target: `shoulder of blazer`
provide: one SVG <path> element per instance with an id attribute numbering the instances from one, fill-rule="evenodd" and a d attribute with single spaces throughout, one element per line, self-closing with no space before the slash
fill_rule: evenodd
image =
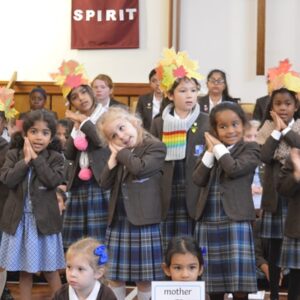
<path id="1" fill-rule="evenodd" d="M 205 104 L 209 103 L 209 96 L 208 95 L 204 95 L 206 96 L 198 97 L 198 103 L 201 104 Z"/>
<path id="2" fill-rule="evenodd" d="M 126 105 L 113 98 L 111 98 L 110 101 L 109 106 L 116 105 L 124 105 L 124 106 Z"/>
<path id="3" fill-rule="evenodd" d="M 150 93 L 142 95 L 139 97 L 139 101 L 145 102 L 149 102 L 150 100 L 152 103 L 153 97 L 153 93 Z"/>

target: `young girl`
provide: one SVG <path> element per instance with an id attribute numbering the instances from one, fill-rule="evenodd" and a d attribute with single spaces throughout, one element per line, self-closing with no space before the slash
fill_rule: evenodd
<path id="1" fill-rule="evenodd" d="M 108 206 L 109 192 L 101 189 L 98 183 L 101 172 L 109 156 L 109 149 L 103 146 L 96 129 L 95 123 L 104 111 L 102 105 L 97 103 L 92 88 L 86 84 L 88 81 L 83 71 L 83 67 L 74 61 L 63 62 L 60 68 L 61 73 L 52 75 L 62 87 L 63 94 L 67 99 L 75 111 L 67 110 L 65 115 L 67 119 L 71 120 L 74 124 L 71 134 L 66 143 L 66 147 L 64 153 L 67 160 L 72 161 L 72 165 L 68 171 L 67 189 L 69 193 L 64 214 L 63 223 L 63 237 L 64 247 L 66 248 L 72 243 L 83 237 L 89 236 L 99 240 L 104 240 L 107 224 Z M 75 76 L 79 80 L 72 81 Z"/>
<path id="2" fill-rule="evenodd" d="M 69 247 L 66 254 L 66 270 L 67 284 L 63 285 L 59 291 L 57 291 L 53 299 L 58 300 L 84 299 L 95 300 L 116 300 L 116 297 L 109 287 L 105 286 L 101 281 L 105 273 L 106 264 L 108 260 L 108 256 L 106 246 L 100 244 L 97 240 L 90 238 L 85 238 L 76 242 Z"/>
<path id="3" fill-rule="evenodd" d="M 57 131 L 56 135 L 60 141 L 63 149 L 64 150 L 66 146 L 66 143 L 69 137 L 73 126 L 72 122 L 68 119 L 61 119 L 57 121 Z"/>
<path id="4" fill-rule="evenodd" d="M 108 75 L 104 74 L 98 74 L 94 79 L 91 84 L 91 86 L 94 92 L 94 94 L 98 103 L 102 104 L 102 106 L 106 109 L 113 105 L 118 105 L 122 104 L 113 98 L 112 99 L 113 89 L 113 82 L 111 78 Z"/>
<path id="5" fill-rule="evenodd" d="M 278 187 L 278 191 L 289 198 L 287 215 L 286 219 L 284 236 L 282 246 L 280 265 L 282 267 L 290 269 L 289 277 L 288 298 L 290 300 L 295 300 L 300 299 L 300 226 L 299 216 L 300 212 L 300 150 L 295 148 L 291 149 L 291 159 L 287 160 L 279 175 Z"/>
<path id="6" fill-rule="evenodd" d="M 177 54 L 170 49 L 175 61 L 178 61 L 178 65 L 164 65 L 162 62 L 156 71 L 162 84 L 161 89 L 167 93 L 172 103 L 166 106 L 161 115 L 153 120 L 151 129 L 151 133 L 162 140 L 167 145 L 167 154 L 164 169 L 162 182 L 163 196 L 163 221 L 161 225 L 165 250 L 169 241 L 172 237 L 185 235 L 193 237 L 194 225 L 194 215 L 196 202 L 199 194 L 199 189 L 192 181 L 192 172 L 197 158 L 204 149 L 204 133 L 208 127 L 208 116 L 200 111 L 199 105 L 197 102 L 197 97 L 199 86 L 197 80 L 193 77 L 189 77 L 189 71 L 196 77 L 200 74 L 193 73 L 188 64 L 182 66 L 180 58 L 185 54 L 180 52 Z M 169 68 L 176 70 L 181 68 L 186 71 L 184 77 L 170 77 Z M 162 83 L 169 82 L 168 86 Z"/>
<path id="7" fill-rule="evenodd" d="M 37 86 L 30 91 L 29 96 L 29 102 L 30 110 L 27 112 L 24 112 L 20 114 L 19 119 L 23 120 L 28 112 L 36 110 L 41 109 L 43 109 L 47 111 L 54 116 L 56 120 L 57 118 L 57 113 L 52 111 L 45 108 L 47 100 L 47 95 L 46 90 L 39 86 Z"/>
<path id="8" fill-rule="evenodd" d="M 98 128 L 102 137 L 108 144 L 111 151 L 110 157 L 103 171 L 100 181 L 102 187 L 111 189 L 111 197 L 109 203 L 109 211 L 108 228 L 106 238 L 110 256 L 110 267 L 109 276 L 112 288 L 119 300 L 123 300 L 125 296 L 125 281 L 136 282 L 138 289 L 138 300 L 145 300 L 150 298 L 150 281 L 155 280 L 161 280 L 163 276 L 160 266 L 162 262 L 162 253 L 161 236 L 159 224 L 161 220 L 161 185 L 162 169 L 166 151 L 164 144 L 142 129 L 142 121 L 123 108 L 115 106 L 110 108 L 107 112 L 103 114 L 98 123 Z"/>
<path id="9" fill-rule="evenodd" d="M 255 218 L 255 212 L 252 197 L 251 186 L 254 171 L 259 162 L 259 147 L 255 142 L 243 142 L 244 127 L 247 121 L 244 112 L 238 104 L 227 102 L 223 102 L 212 109 L 210 116 L 211 133 L 207 132 L 205 134 L 207 149 L 202 158 L 197 161 L 193 175 L 194 182 L 202 188 L 196 208 L 195 216 L 197 220 L 195 231 L 195 236 L 199 244 L 208 251 L 204 257 L 206 266 L 203 276 L 206 283 L 207 291 L 210 295 L 211 300 L 222 300 L 225 293 L 232 292 L 234 299 L 248 299 L 248 293 L 256 291 L 255 257 L 251 223 Z"/>
<path id="10" fill-rule="evenodd" d="M 267 108 L 266 119 L 259 131 L 258 136 L 258 143 L 262 145 L 261 150 L 261 158 L 265 165 L 263 183 L 262 206 L 263 212 L 261 230 L 261 237 L 269 239 L 270 244 L 268 262 L 269 260 L 270 283 L 271 299 L 278 299 L 280 275 L 280 269 L 278 266 L 284 229 L 284 225 L 287 211 L 287 202 L 281 195 L 277 193 L 276 188 L 278 181 L 278 175 L 280 170 L 289 154 L 291 147 L 300 147 L 300 120 L 296 118 L 296 112 L 298 108 L 298 102 L 295 91 L 294 92 L 283 87 L 272 92 L 270 102 Z"/>
<path id="11" fill-rule="evenodd" d="M 186 237 L 175 237 L 170 240 L 165 254 L 165 259 L 162 265 L 165 274 L 173 281 L 197 281 L 203 272 L 203 267 L 204 263 L 201 250 L 197 243 L 192 238 L 187 236 Z"/>
<path id="12" fill-rule="evenodd" d="M 9 150 L 0 174 L 0 180 L 9 187 L 9 194 L 4 206 L 0 226 L 3 233 L 0 251 L 0 266 L 9 271 L 20 271 L 20 291 L 21 299 L 31 300 L 32 273 L 43 272 L 53 292 L 60 288 L 61 284 L 59 275 L 57 270 L 65 267 L 61 234 L 62 224 L 56 196 L 56 188 L 63 180 L 63 158 L 54 146 L 53 140 L 56 130 L 56 122 L 52 115 L 43 110 L 37 110 L 29 113 L 23 123 L 24 139 L 20 140 L 22 134 L 19 134 L 19 147 Z M 60 145 L 58 141 L 55 145 Z"/>

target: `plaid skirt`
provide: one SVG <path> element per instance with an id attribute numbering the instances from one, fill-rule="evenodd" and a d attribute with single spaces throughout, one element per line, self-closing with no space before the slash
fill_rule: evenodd
<path id="1" fill-rule="evenodd" d="M 263 211 L 263 213 L 261 225 L 261 237 L 263 238 L 267 238 L 282 239 L 284 235 L 284 228 L 285 220 L 287 215 L 288 201 L 283 197 L 279 195 L 278 198 L 278 203 L 277 212 L 273 213 L 267 211 Z"/>
<path id="2" fill-rule="evenodd" d="M 251 293 L 257 291 L 255 259 L 254 244 L 252 233 L 252 228 L 250 222 L 234 222 L 230 221 L 216 222 L 200 222 L 196 222 L 195 232 L 194 236 L 202 248 L 205 265 L 204 266 L 204 272 L 202 277 L 206 284 L 206 292 L 211 293 L 246 292 Z"/>
<path id="3" fill-rule="evenodd" d="M 131 225 L 126 216 L 120 216 L 107 228 L 106 241 L 108 247 L 109 257 L 108 272 L 107 276 L 110 280 L 121 281 L 129 281 L 133 282 L 159 280 L 165 279 L 161 267 L 163 260 L 162 246 L 161 239 L 161 234 L 159 224 L 140 226 Z"/>
<path id="4" fill-rule="evenodd" d="M 71 244 L 81 238 L 86 237 L 91 237 L 96 239 L 101 242 L 105 240 L 105 235 L 107 227 L 108 213 L 108 204 L 110 193 L 109 191 L 102 190 L 94 180 L 83 182 L 79 185 L 74 187 L 70 190 L 69 196 L 66 202 L 66 209 L 63 218 L 63 231 L 62 231 L 64 247 L 67 248 Z"/>
<path id="5" fill-rule="evenodd" d="M 195 223 L 193 219 L 189 215 L 187 210 L 186 201 L 185 174 L 184 176 L 185 165 L 184 160 L 180 161 L 176 161 L 175 164 L 174 175 L 173 179 L 170 206 L 168 211 L 167 218 L 161 222 L 161 229 L 163 240 L 164 249 L 166 250 L 169 240 L 177 236 L 193 236 L 193 234 Z"/>
<path id="6" fill-rule="evenodd" d="M 281 255 L 279 264 L 281 267 L 295 269 L 300 269 L 300 239 L 292 238 L 290 238 L 286 236 L 284 236 L 281 251 Z"/>

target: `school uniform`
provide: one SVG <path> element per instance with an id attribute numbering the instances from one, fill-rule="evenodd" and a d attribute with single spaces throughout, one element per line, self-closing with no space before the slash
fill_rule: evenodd
<path id="1" fill-rule="evenodd" d="M 279 145 L 280 140 L 275 139 L 271 134 L 262 146 L 261 151 L 261 159 L 265 164 L 263 184 L 262 203 L 261 207 L 263 210 L 262 224 L 261 231 L 261 236 L 265 238 L 269 238 L 282 239 L 284 234 L 284 226 L 287 213 L 287 202 L 282 195 L 279 195 L 277 191 L 278 175 L 282 166 L 282 163 L 274 158 L 274 154 Z M 300 136 L 297 132 L 290 130 L 281 138 L 291 147 L 300 147 Z"/>
<path id="2" fill-rule="evenodd" d="M 210 102 L 209 95 L 205 95 L 207 96 L 200 97 L 198 98 L 198 102 L 200 106 L 200 111 L 205 113 L 209 113 L 211 110 L 210 106 Z M 221 102 L 227 101 L 231 102 L 238 103 L 238 100 L 234 98 L 223 98 L 222 96 Z"/>
<path id="3" fill-rule="evenodd" d="M 161 225 L 164 242 L 164 246 L 166 247 L 170 239 L 178 235 L 193 235 L 194 226 L 195 208 L 200 191 L 199 187 L 194 184 L 192 180 L 192 172 L 198 157 L 204 149 L 205 140 L 204 137 L 204 132 L 208 130 L 208 115 L 201 112 L 188 130 L 187 133 L 185 159 L 165 161 L 163 171 L 162 185 L 163 195 L 163 221 Z M 164 121 L 161 115 L 153 120 L 153 123 L 151 129 L 151 133 L 162 140 Z"/>
<path id="4" fill-rule="evenodd" d="M 220 156 L 218 160 L 213 160 L 213 165 L 209 167 L 200 158 L 197 162 L 193 175 L 194 182 L 202 188 L 200 194 L 195 211 L 195 218 L 198 220 L 195 228 L 195 238 L 204 250 L 204 257 L 205 265 L 203 277 L 206 283 L 207 293 L 244 292 L 256 292 L 255 254 L 251 223 L 255 218 L 255 212 L 252 197 L 251 187 L 254 171 L 259 162 L 259 147 L 256 143 L 240 141 L 235 145 L 230 148 L 229 153 Z"/>
<path id="5" fill-rule="evenodd" d="M 96 297 L 94 298 L 90 298 L 90 297 L 87 299 L 96 300 L 117 300 L 117 299 L 115 295 L 111 289 L 103 284 L 101 284 L 99 291 Z M 69 284 L 64 284 L 55 294 L 53 298 L 53 300 L 72 300 L 69 296 Z"/>
<path id="6" fill-rule="evenodd" d="M 0 137 L 0 169 L 3 165 L 5 160 L 5 156 L 7 151 L 9 147 L 9 145 L 6 140 L 2 137 Z M 4 204 L 8 195 L 9 190 L 8 189 L 6 185 L 4 185 L 0 180 L 0 193 L 1 197 L 0 206 L 0 220 L 3 210 Z M 0 233 L 0 243 L 1 241 L 1 231 Z"/>
<path id="7" fill-rule="evenodd" d="M 289 159 L 281 170 L 279 177 L 278 184 L 278 192 L 287 197 L 287 201 L 288 205 L 287 215 L 285 225 L 284 235 L 281 253 L 280 266 L 293 269 L 300 269 L 300 222 L 299 218 L 300 210 L 300 183 L 295 180 L 293 173 L 293 165 L 291 160 Z"/>
<path id="8" fill-rule="evenodd" d="M 153 116 L 153 108 L 154 104 L 153 101 L 154 97 L 154 93 L 147 93 L 149 94 L 141 95 L 138 99 L 138 100 L 136 108 L 136 112 L 141 118 L 143 123 L 143 127 L 147 130 L 149 131 L 150 130 L 152 121 L 155 116 Z M 163 107 L 167 104 L 169 100 L 165 98 L 164 97 L 161 101 L 161 107 Z M 158 114 L 160 110 L 159 109 L 156 115 Z"/>
<path id="9" fill-rule="evenodd" d="M 5 157 L 9 147 L 9 145 L 6 140 L 2 137 L 0 137 L 0 169 L 3 165 L 5 160 Z M 9 191 L 6 185 L 4 185 L 0 180 L 0 193 L 1 197 L 0 206 L 0 218 L 3 211 L 3 207 L 7 196 Z"/>
<path id="10" fill-rule="evenodd" d="M 268 95 L 261 97 L 257 99 L 255 105 L 253 113 L 253 119 L 256 120 L 263 121 L 266 113 L 266 109 L 270 101 L 270 96 Z"/>
<path id="11" fill-rule="evenodd" d="M 109 106 L 113 106 L 117 105 L 126 106 L 124 104 L 113 98 L 110 98 L 109 105 Z"/>
<path id="12" fill-rule="evenodd" d="M 96 126 L 88 119 L 80 129 L 85 134 L 88 141 L 88 147 L 86 151 L 88 156 L 89 165 L 93 175 L 91 179 L 87 181 L 80 180 L 78 176 L 80 168 L 79 164 L 81 152 L 76 149 L 74 145 L 74 141 L 71 135 L 67 141 L 64 154 L 69 163 L 67 190 L 69 191 L 69 195 L 63 220 L 63 235 L 64 247 L 68 247 L 72 243 L 84 236 L 89 236 L 101 241 L 104 240 L 107 224 L 109 191 L 102 190 L 98 183 L 103 168 L 109 157 L 109 149 L 103 146 L 97 132 Z"/>
<path id="13" fill-rule="evenodd" d="M 0 250 L 0 266 L 10 271 L 25 271 L 30 273 L 34 273 L 40 271 L 54 271 L 64 267 L 64 257 L 61 234 L 62 224 L 56 196 L 56 188 L 63 180 L 63 158 L 60 153 L 50 150 L 44 150 L 38 155 L 36 159 L 31 160 L 29 164 L 25 164 L 23 150 L 17 149 L 13 149 L 8 151 L 5 162 L 1 170 L 0 179 L 9 189 L 9 194 L 3 208 L 3 213 L 0 222 L 0 229 L 4 232 L 2 238 Z"/>
<path id="14" fill-rule="evenodd" d="M 106 237 L 108 248 L 110 255 L 110 264 L 108 278 L 112 280 L 127 281 L 144 281 L 159 280 L 164 278 L 162 273 L 161 266 L 163 256 L 159 224 L 161 220 L 161 186 L 162 168 L 166 150 L 164 144 L 147 133 L 144 137 L 143 142 L 138 146 L 131 150 L 126 148 L 119 151 L 117 155 L 118 165 L 110 170 L 106 164 L 101 176 L 100 181 L 101 187 L 106 189 L 111 188 L 111 194 L 109 205 L 108 227 Z"/>

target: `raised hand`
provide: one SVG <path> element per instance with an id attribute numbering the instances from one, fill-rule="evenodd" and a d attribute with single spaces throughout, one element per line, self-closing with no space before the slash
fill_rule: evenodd
<path id="1" fill-rule="evenodd" d="M 273 111 L 270 111 L 270 114 L 273 120 L 275 125 L 275 129 L 279 131 L 281 131 L 287 127 L 287 125 L 285 123 L 277 113 Z"/>
<path id="2" fill-rule="evenodd" d="M 76 124 L 76 123 L 81 124 L 86 118 L 87 120 L 87 116 L 84 115 L 76 112 L 76 113 L 70 110 L 66 110 L 65 115 L 65 117 L 71 120 Z"/>
<path id="3" fill-rule="evenodd" d="M 28 164 L 32 158 L 30 148 L 32 148 L 30 143 L 27 137 L 24 137 L 24 143 L 23 147 L 24 159 L 25 163 Z"/>

